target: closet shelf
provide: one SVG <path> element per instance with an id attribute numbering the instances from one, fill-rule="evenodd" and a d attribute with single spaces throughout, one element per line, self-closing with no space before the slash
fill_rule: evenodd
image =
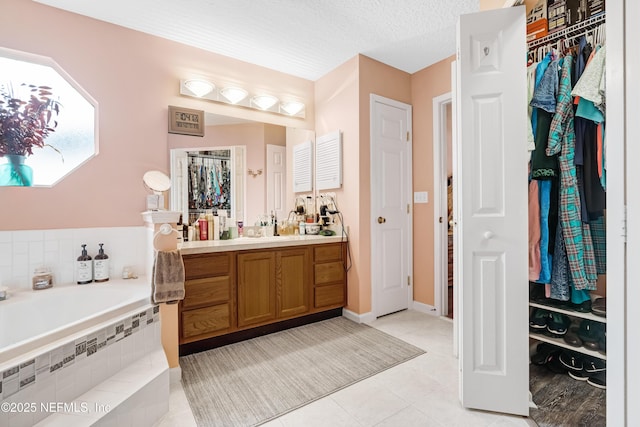
<path id="1" fill-rule="evenodd" d="M 559 338 L 554 338 L 539 334 L 533 333 L 529 333 L 529 337 L 535 340 L 545 342 L 579 353 L 604 360 L 606 360 L 606 356 L 598 352 L 599 351 L 590 350 L 584 347 L 574 347 L 567 344 L 563 339 Z"/>
<path id="2" fill-rule="evenodd" d="M 552 306 L 533 302 L 529 302 L 529 306 L 539 308 L 550 311 L 557 312 L 567 315 L 571 317 L 575 317 L 603 323 L 607 323 L 606 317 L 597 316 L 592 313 L 585 313 L 569 310 L 564 309 Z"/>
<path id="3" fill-rule="evenodd" d="M 605 19 L 606 11 L 577 24 L 571 26 L 563 30 L 558 31 L 544 37 L 528 42 L 528 48 L 531 50 L 549 43 L 565 38 L 569 39 L 574 38 L 591 29 L 601 24 L 605 23 Z"/>

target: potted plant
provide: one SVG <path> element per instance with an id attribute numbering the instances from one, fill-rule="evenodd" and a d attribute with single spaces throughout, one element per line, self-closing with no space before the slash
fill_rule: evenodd
<path id="1" fill-rule="evenodd" d="M 24 95 L 21 97 L 15 94 L 12 85 L 0 84 L 0 157 L 7 158 L 7 163 L 0 165 L 0 185 L 28 186 L 32 185 L 33 172 L 29 166 L 24 164 L 25 158 L 33 153 L 34 148 L 50 147 L 61 154 L 59 150 L 49 144 L 45 143 L 46 138 L 54 131 L 58 123 L 56 119 L 59 113 L 61 105 L 57 100 L 53 99 L 53 94 L 50 87 L 44 86 L 28 85 L 24 82 L 22 86 Z"/>

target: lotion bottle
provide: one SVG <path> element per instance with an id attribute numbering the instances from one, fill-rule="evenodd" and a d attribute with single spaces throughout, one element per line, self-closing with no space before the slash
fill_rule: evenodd
<path id="1" fill-rule="evenodd" d="M 104 243 L 100 243 L 99 253 L 95 256 L 94 261 L 94 282 L 105 282 L 109 280 L 109 257 L 104 253 L 103 244 Z"/>
<path id="2" fill-rule="evenodd" d="M 82 244 L 82 251 L 81 256 L 77 257 L 76 270 L 77 284 L 87 284 L 93 282 L 93 269 L 92 258 L 87 253 L 86 244 Z"/>

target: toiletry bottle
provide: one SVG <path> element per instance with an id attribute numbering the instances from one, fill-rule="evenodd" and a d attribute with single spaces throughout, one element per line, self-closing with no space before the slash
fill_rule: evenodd
<path id="1" fill-rule="evenodd" d="M 303 235 L 305 234 L 305 230 L 306 226 L 305 227 L 305 222 L 301 221 L 300 220 L 299 227 L 299 235 Z"/>
<path id="2" fill-rule="evenodd" d="M 105 282 L 109 280 L 109 261 L 108 257 L 104 252 L 103 243 L 99 243 L 99 252 L 94 258 L 94 282 Z"/>
<path id="3" fill-rule="evenodd" d="M 274 214 L 272 210 L 273 225 L 274 229 L 273 235 L 275 236 L 279 236 L 278 230 L 277 219 L 277 215 Z"/>
<path id="4" fill-rule="evenodd" d="M 199 227 L 200 233 L 200 240 L 208 240 L 208 223 L 204 213 L 201 213 L 198 220 Z"/>
<path id="5" fill-rule="evenodd" d="M 81 256 L 77 257 L 76 268 L 76 275 L 78 284 L 87 284 L 92 282 L 93 278 L 93 269 L 92 258 L 87 253 L 86 244 L 82 244 L 82 251 Z"/>

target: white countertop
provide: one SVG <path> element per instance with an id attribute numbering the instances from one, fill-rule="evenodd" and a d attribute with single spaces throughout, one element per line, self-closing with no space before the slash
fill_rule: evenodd
<path id="1" fill-rule="evenodd" d="M 228 240 L 198 241 L 192 241 L 183 243 L 180 250 L 183 255 L 208 253 L 230 251 L 236 251 L 256 249 L 264 249 L 330 243 L 338 243 L 347 240 L 346 236 L 331 236 L 305 235 L 303 236 L 292 236 L 260 237 L 254 238 L 244 237 Z"/>

